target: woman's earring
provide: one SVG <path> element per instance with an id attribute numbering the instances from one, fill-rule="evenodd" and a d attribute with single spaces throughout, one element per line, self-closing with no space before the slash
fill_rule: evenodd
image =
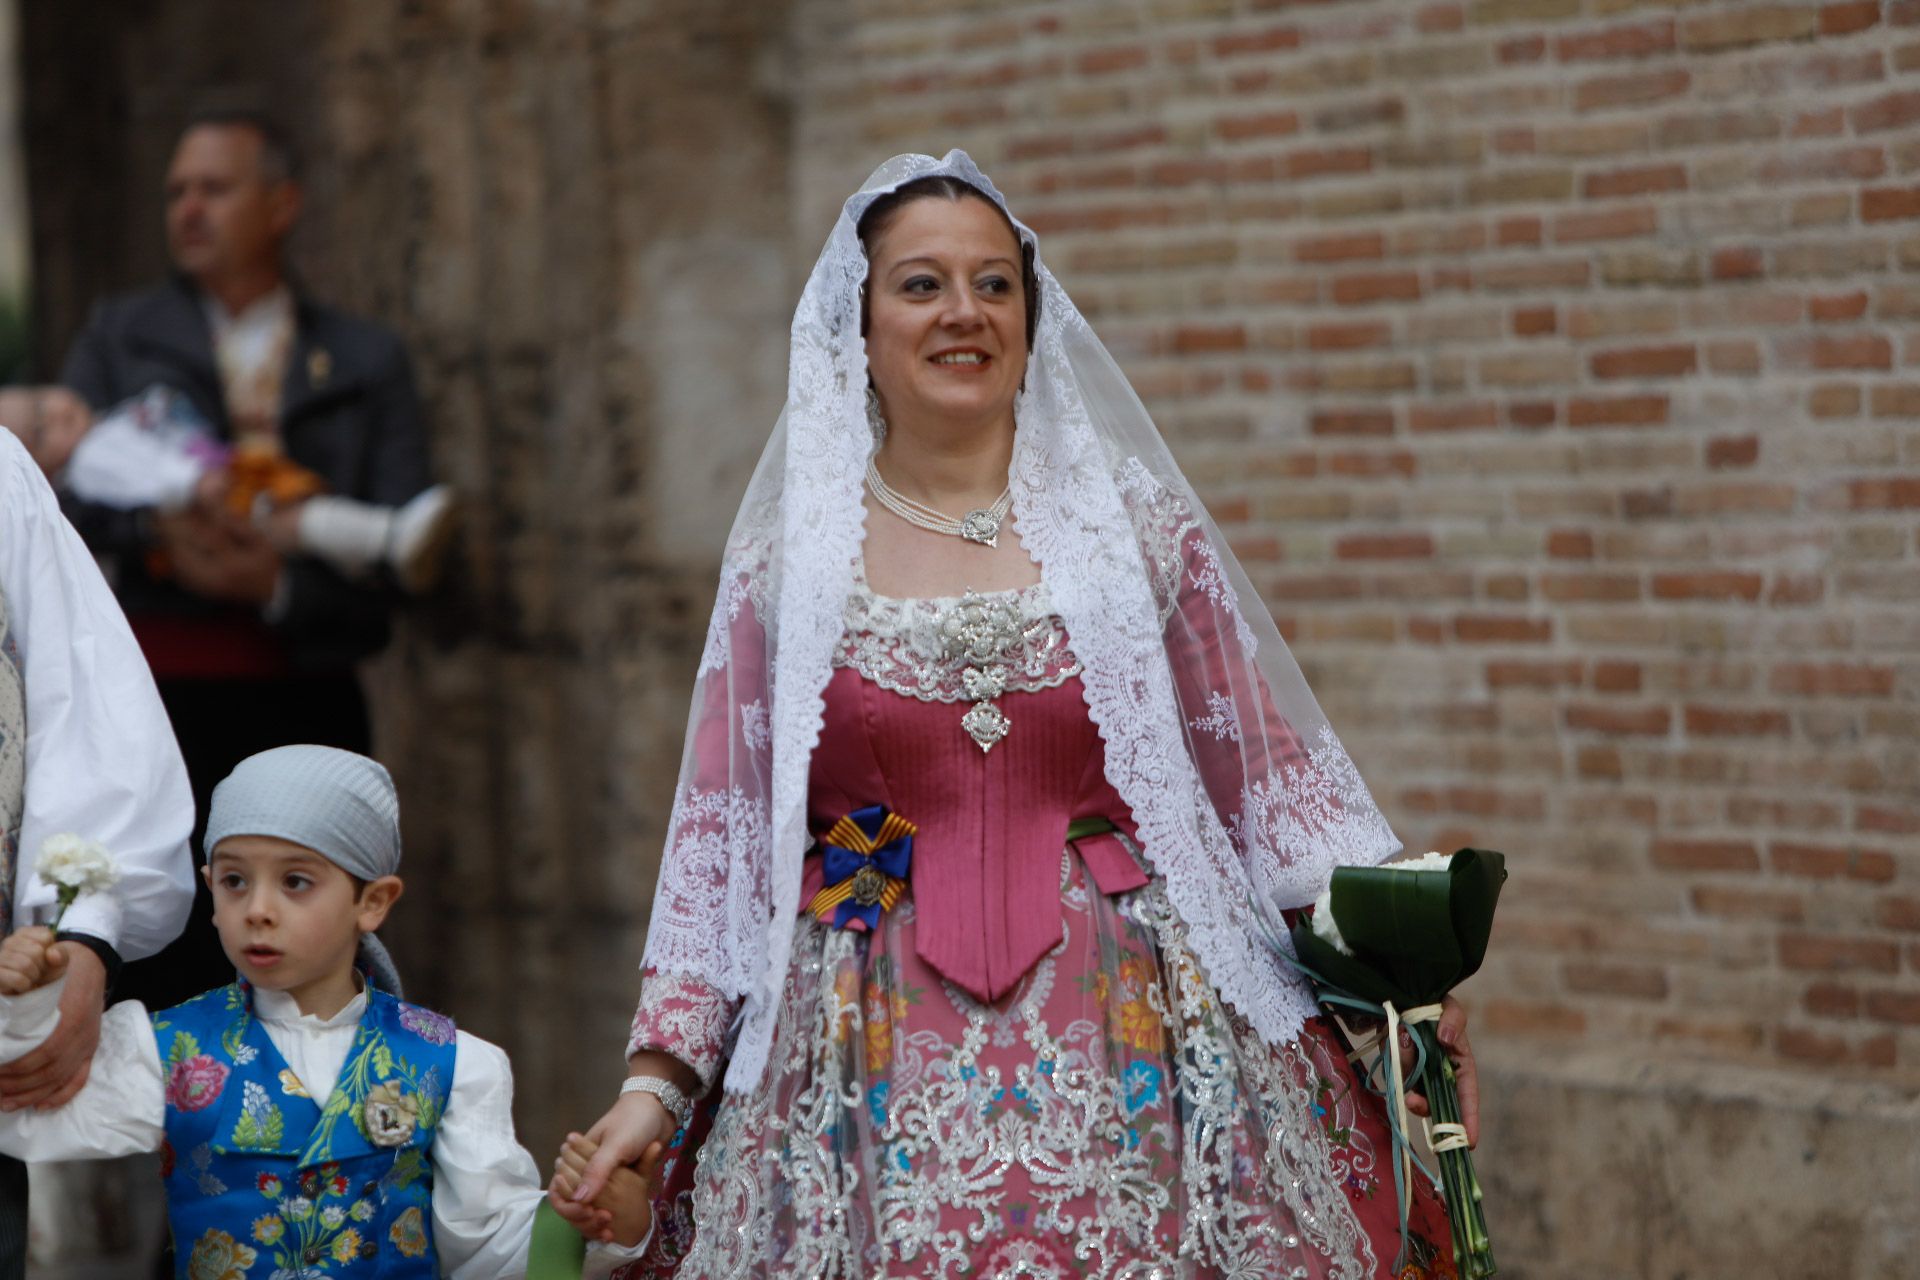
<path id="1" fill-rule="evenodd" d="M 882 413 L 876 389 L 869 386 L 866 393 L 866 407 L 867 421 L 876 447 L 885 440 L 887 425 Z"/>

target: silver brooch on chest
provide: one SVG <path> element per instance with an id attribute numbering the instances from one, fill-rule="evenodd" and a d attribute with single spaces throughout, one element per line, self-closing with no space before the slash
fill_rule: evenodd
<path id="1" fill-rule="evenodd" d="M 962 718 L 962 727 L 985 753 L 1010 733 L 1011 722 L 995 701 L 1007 690 L 1007 655 L 1023 634 L 1018 606 L 1006 599 L 990 599 L 968 590 L 940 621 L 940 636 L 948 658 L 966 664 L 961 675 L 963 692 L 975 702 Z"/>

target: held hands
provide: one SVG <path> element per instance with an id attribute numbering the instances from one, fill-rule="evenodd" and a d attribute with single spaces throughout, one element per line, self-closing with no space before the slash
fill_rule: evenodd
<path id="1" fill-rule="evenodd" d="M 263 532 L 246 519 L 220 507 L 201 504 L 182 512 L 156 516 L 155 527 L 159 547 L 167 553 L 175 579 L 188 591 L 207 599 L 262 606 L 271 599 L 281 571 L 281 556 Z"/>
<path id="2" fill-rule="evenodd" d="M 648 1145 L 637 1167 L 618 1166 L 607 1176 L 603 1189 L 588 1203 L 580 1203 L 575 1199 L 589 1165 L 601 1148 L 591 1138 L 571 1132 L 557 1160 L 548 1198 L 557 1212 L 587 1238 L 632 1247 L 646 1239 L 652 1227 L 651 1200 L 656 1191 L 665 1148 L 659 1140 Z"/>
<path id="3" fill-rule="evenodd" d="M 17 996 L 52 983 L 67 970 L 66 952 L 56 944 L 53 930 L 42 925 L 16 931 L 0 943 L 0 995 Z"/>

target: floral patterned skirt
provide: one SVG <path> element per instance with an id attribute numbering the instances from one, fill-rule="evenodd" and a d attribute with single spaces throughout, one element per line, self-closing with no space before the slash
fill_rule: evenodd
<path id="1" fill-rule="evenodd" d="M 759 1089 L 706 1109 L 666 1174 L 654 1246 L 630 1277 L 1120 1277 L 1129 1280 L 1276 1277 L 1418 1280 L 1454 1276 L 1445 1213 L 1423 1183 L 1414 1210 L 1415 1241 L 1404 1269 L 1391 1271 L 1401 1244 L 1382 1104 L 1358 1083 L 1333 1032 L 1316 1019 L 1293 1044 L 1273 1049 L 1218 1000 L 1158 882 L 1112 899 L 1094 890 L 1071 852 L 1062 867 L 1064 940 L 1001 1002 L 985 1006 L 944 981 L 917 957 L 912 899 L 900 903 L 872 934 L 829 929 L 808 915 L 798 924 L 775 1043 Z"/>

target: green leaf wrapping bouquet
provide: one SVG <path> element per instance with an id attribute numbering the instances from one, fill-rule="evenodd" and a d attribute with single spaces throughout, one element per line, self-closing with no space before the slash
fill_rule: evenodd
<path id="1" fill-rule="evenodd" d="M 1481 967 L 1506 870 L 1501 853 L 1470 848 L 1377 867 L 1339 867 L 1312 912 L 1290 928 L 1298 965 L 1314 984 L 1317 998 L 1336 1012 L 1346 1010 L 1384 1019 L 1382 1032 L 1358 1037 L 1353 1049 L 1366 1063 L 1369 1086 L 1386 1096 L 1395 1149 L 1394 1172 L 1404 1238 L 1411 1167 L 1416 1166 L 1441 1190 L 1451 1221 L 1456 1267 L 1463 1280 L 1495 1275 L 1480 1193 L 1461 1119 L 1453 1066 L 1437 1042 L 1437 1024 L 1442 998 Z M 1437 1176 L 1413 1153 L 1404 1096 L 1411 1084 L 1429 1100 L 1427 1135 L 1438 1166 Z M 1413 1062 L 1403 1063 L 1398 1032 L 1407 1032 L 1414 1046 Z"/>

